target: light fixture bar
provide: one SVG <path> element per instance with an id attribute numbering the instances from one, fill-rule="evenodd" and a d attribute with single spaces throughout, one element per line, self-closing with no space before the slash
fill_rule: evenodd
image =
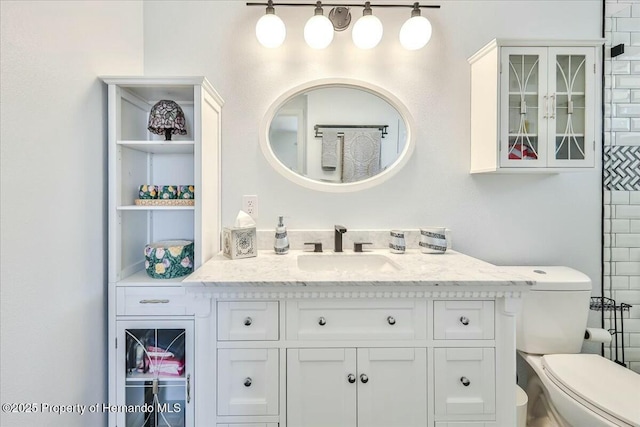
<path id="1" fill-rule="evenodd" d="M 401 7 L 406 8 L 426 8 L 437 9 L 441 7 L 440 5 L 422 5 L 413 3 L 411 4 L 402 5 L 400 4 L 372 4 L 371 7 L 377 8 L 381 7 L 392 8 L 397 8 Z M 322 6 L 331 7 L 365 7 L 365 3 L 357 3 L 359 4 L 351 3 L 324 3 L 323 1 Z M 305 7 L 312 6 L 316 6 L 316 3 L 280 3 L 270 2 L 271 6 L 300 6 Z M 247 2 L 245 6 L 268 6 L 270 3 L 262 2 Z"/>

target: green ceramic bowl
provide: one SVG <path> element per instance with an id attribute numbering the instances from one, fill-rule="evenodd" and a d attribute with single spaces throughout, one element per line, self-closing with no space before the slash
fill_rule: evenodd
<path id="1" fill-rule="evenodd" d="M 162 241 L 156 242 L 146 245 L 144 250 L 145 258 L 145 268 L 148 275 L 153 278 L 162 279 L 169 279 L 184 276 L 190 274 L 193 270 L 194 250 L 194 246 L 193 242 L 184 240 L 173 240 L 169 241 Z"/>

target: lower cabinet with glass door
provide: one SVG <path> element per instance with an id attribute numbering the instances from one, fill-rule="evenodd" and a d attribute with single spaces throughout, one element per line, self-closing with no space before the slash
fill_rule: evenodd
<path id="1" fill-rule="evenodd" d="M 116 425 L 130 427 L 182 427 L 193 426 L 194 408 L 192 397 L 194 368 L 193 320 L 146 320 L 127 320 L 117 321 L 117 376 L 116 417 Z"/>

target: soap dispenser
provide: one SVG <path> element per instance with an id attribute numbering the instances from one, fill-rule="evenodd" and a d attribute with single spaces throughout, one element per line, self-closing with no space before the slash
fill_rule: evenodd
<path id="1" fill-rule="evenodd" d="M 283 222 L 283 216 L 279 216 L 279 221 L 276 227 L 275 234 L 274 250 L 276 254 L 287 254 L 289 250 L 289 242 L 286 228 Z"/>

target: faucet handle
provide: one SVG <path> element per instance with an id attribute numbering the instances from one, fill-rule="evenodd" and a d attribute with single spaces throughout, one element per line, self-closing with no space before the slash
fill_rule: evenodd
<path id="1" fill-rule="evenodd" d="M 347 228 L 345 226 L 341 225 L 334 225 L 334 230 L 338 233 L 342 233 L 342 234 L 347 232 Z"/>
<path id="2" fill-rule="evenodd" d="M 357 253 L 363 252 L 363 245 L 370 245 L 373 243 L 369 242 L 354 242 L 354 252 L 359 252 Z"/>
<path id="3" fill-rule="evenodd" d="M 307 242 L 303 244 L 306 245 L 314 245 L 314 249 L 313 252 L 319 252 L 319 253 L 323 252 L 322 245 L 322 243 L 320 242 Z"/>

